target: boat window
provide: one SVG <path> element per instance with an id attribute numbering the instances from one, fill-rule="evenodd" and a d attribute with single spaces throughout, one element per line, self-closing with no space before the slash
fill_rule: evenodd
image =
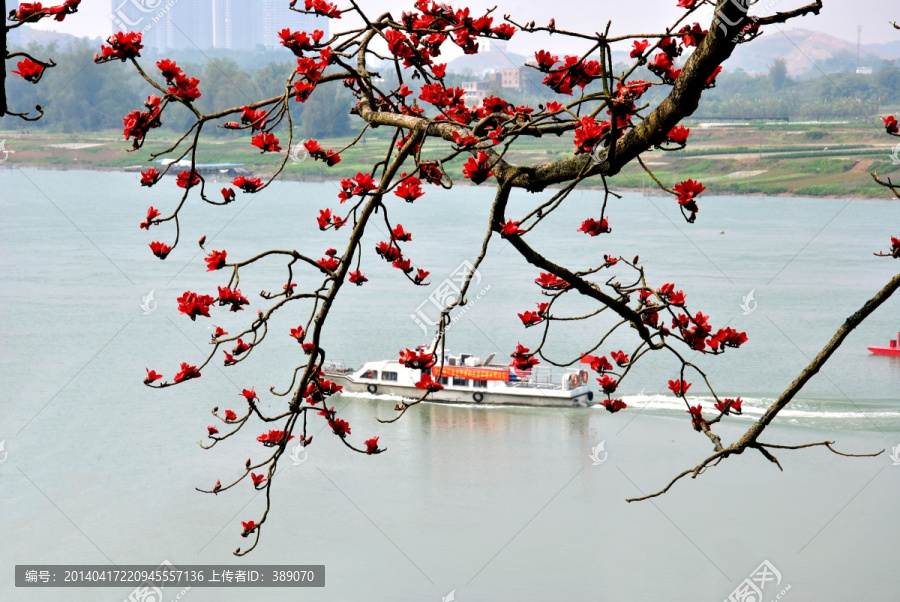
<path id="1" fill-rule="evenodd" d="M 473 387 L 483 388 L 487 388 L 487 381 L 485 380 L 473 380 Z"/>
<path id="2" fill-rule="evenodd" d="M 365 379 L 375 379 L 377 376 L 375 371 L 373 370 L 368 370 L 360 376 L 360 378 Z"/>
<path id="3" fill-rule="evenodd" d="M 381 380 L 388 381 L 398 381 L 398 374 L 395 372 L 382 371 L 381 376 Z"/>
<path id="4" fill-rule="evenodd" d="M 453 377 L 452 382 L 453 386 L 466 386 L 467 384 L 467 379 L 463 378 L 461 378 Z"/>
<path id="5" fill-rule="evenodd" d="M 447 377 L 441 377 L 440 381 L 442 385 L 448 385 L 449 383 L 449 378 Z"/>

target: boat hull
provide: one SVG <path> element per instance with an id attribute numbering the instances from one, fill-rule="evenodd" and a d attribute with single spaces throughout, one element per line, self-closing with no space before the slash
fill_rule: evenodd
<path id="1" fill-rule="evenodd" d="M 875 346 L 871 347 L 868 347 L 868 350 L 875 354 L 881 355 L 896 356 L 900 356 L 900 348 L 894 347 L 884 347 Z"/>
<path id="2" fill-rule="evenodd" d="M 443 390 L 431 393 L 427 400 L 431 402 L 482 405 L 531 406 L 546 407 L 586 407 L 594 404 L 593 395 L 586 386 L 564 391 L 531 387 L 511 387 L 507 390 L 486 389 L 479 390 L 468 387 L 459 387 L 447 386 Z M 359 382 L 346 375 L 325 372 L 327 376 L 343 387 L 344 391 L 363 396 L 395 396 L 413 400 L 419 398 L 424 391 L 411 386 L 395 384 Z"/>

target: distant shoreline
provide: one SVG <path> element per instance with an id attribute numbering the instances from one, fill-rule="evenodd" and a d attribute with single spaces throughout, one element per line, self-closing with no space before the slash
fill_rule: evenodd
<path id="1" fill-rule="evenodd" d="M 895 196 L 878 192 L 856 191 L 849 193 L 834 192 L 822 194 L 813 194 L 789 191 L 781 192 L 720 190 L 709 186 L 705 194 L 709 196 L 758 197 L 846 199 L 852 198 L 866 200 L 899 201 Z M 105 173 L 138 173 L 125 171 L 125 168 L 83 164 L 67 165 L 67 166 L 37 163 L 17 163 L 8 161 L 0 163 L 0 170 L 20 167 L 51 171 L 89 171 Z M 291 182 L 338 182 L 345 176 L 321 176 L 305 174 L 290 174 L 282 172 L 276 181 Z M 612 187 L 612 191 L 632 193 L 642 192 L 651 197 L 666 197 L 665 193 L 656 188 L 617 185 Z M 602 184 L 582 184 L 578 190 L 603 190 Z M 468 187 L 473 185 L 466 180 L 454 181 L 454 187 Z M 556 190 L 559 188 L 551 186 L 546 190 Z M 145 169 L 153 166 L 148 164 Z M 221 182 L 226 180 L 215 180 Z"/>
<path id="2" fill-rule="evenodd" d="M 891 149 L 880 132 L 853 124 L 832 124 L 810 131 L 807 125 L 795 124 L 776 128 L 761 125 L 738 128 L 697 128 L 690 133 L 692 142 L 684 151 L 670 152 L 651 151 L 644 155 L 646 164 L 668 188 L 685 179 L 697 179 L 707 187 L 706 195 L 823 198 L 851 198 L 897 200 L 872 180 L 870 172 L 900 180 L 900 165 L 893 164 Z M 159 132 L 157 139 L 151 137 L 140 151 L 129 153 L 130 144 L 116 131 L 82 134 L 0 131 L 0 142 L 5 142 L 6 164 L 39 169 L 111 171 L 146 169 L 160 164 L 147 161 L 151 153 L 163 151 L 175 141 L 168 132 Z M 331 168 L 309 159 L 287 163 L 278 180 L 305 182 L 339 181 L 371 169 L 373 152 L 391 143 L 380 131 L 341 153 L 342 161 Z M 225 163 L 237 165 L 262 178 L 276 170 L 285 155 L 263 154 L 249 144 L 249 137 L 212 137 L 203 140 L 198 151 L 198 163 Z M 521 164 L 542 164 L 572 155 L 572 141 L 555 137 L 538 140 L 524 140 L 507 154 L 511 162 Z M 611 182 L 617 191 L 631 192 L 642 191 L 654 196 L 664 194 L 638 164 L 628 164 Z M 461 176 L 462 161 L 458 158 L 444 167 L 455 185 L 471 185 Z M 324 148 L 340 149 L 352 142 L 350 138 L 318 140 Z M 603 188 L 598 179 L 596 185 L 584 184 L 581 189 Z M 295 148 L 306 140 L 295 138 L 290 144 Z"/>

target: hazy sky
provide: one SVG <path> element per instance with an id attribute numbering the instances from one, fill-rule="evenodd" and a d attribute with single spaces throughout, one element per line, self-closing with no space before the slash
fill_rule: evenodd
<path id="1" fill-rule="evenodd" d="M 497 5 L 496 15 L 509 14 L 518 22 L 534 21 L 544 23 L 555 17 L 558 26 L 572 29 L 594 31 L 603 29 L 610 19 L 613 23 L 612 33 L 638 33 L 658 31 L 674 20 L 682 9 L 677 9 L 677 0 L 565 0 L 557 2 L 542 0 L 494 0 L 490 2 L 479 0 L 465 3 L 461 0 L 452 0 L 452 4 L 481 10 Z M 797 27 L 820 31 L 855 42 L 858 24 L 863 26 L 863 43 L 900 41 L 900 33 L 889 25 L 888 20 L 900 20 L 900 3 L 895 0 L 824 0 L 824 8 L 820 16 L 808 16 L 791 22 L 788 28 Z M 44 22 L 41 27 L 79 35 L 107 37 L 111 32 L 111 0 L 82 0 L 80 11 L 62 23 Z M 536 36 L 516 35 L 510 45 L 511 51 L 530 55 L 537 45 L 559 51 L 565 50 L 578 51 L 580 47 L 554 37 L 549 45 Z M 397 18 L 404 10 L 411 11 L 414 1 L 381 0 L 359 0 L 365 11 L 376 16 L 390 10 Z M 752 14 L 770 14 L 775 11 L 795 8 L 807 3 L 800 0 L 761 0 Z M 351 25 L 350 19 L 342 19 L 334 22 L 333 26 Z M 347 3 L 341 0 L 334 0 L 342 9 Z M 181 2 L 201 2 L 210 0 L 177 0 Z M 708 12 L 702 25 L 709 26 Z M 55 0 L 45 0 L 44 4 L 53 4 Z M 7 2 L 8 9 L 16 5 L 12 2 Z M 778 32 L 770 27 L 772 33 Z"/>

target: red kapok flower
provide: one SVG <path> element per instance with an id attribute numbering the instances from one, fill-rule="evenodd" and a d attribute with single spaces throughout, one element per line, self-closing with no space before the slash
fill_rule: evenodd
<path id="1" fill-rule="evenodd" d="M 266 481 L 266 477 L 262 474 L 258 475 L 254 473 L 251 473 L 251 479 L 253 483 L 254 487 L 259 487 L 258 486 Z"/>
<path id="2" fill-rule="evenodd" d="M 583 232 L 593 237 L 603 233 L 607 233 L 612 232 L 607 219 L 603 218 L 599 221 L 589 218 L 583 222 L 577 232 Z"/>
<path id="3" fill-rule="evenodd" d="M 179 312 L 189 316 L 193 321 L 198 316 L 210 317 L 209 308 L 215 301 L 211 296 L 198 294 L 190 291 L 185 291 L 181 297 L 177 298 Z"/>
<path id="4" fill-rule="evenodd" d="M 147 375 L 143 382 L 145 384 L 149 384 L 153 382 L 162 378 L 162 375 L 146 367 Z"/>
<path id="5" fill-rule="evenodd" d="M 611 399 L 600 402 L 610 413 L 614 413 L 619 411 L 627 407 L 627 404 L 623 400 L 619 399 Z"/>
<path id="6" fill-rule="evenodd" d="M 218 251 L 213 250 L 205 259 L 208 265 L 207 271 L 214 271 L 220 269 L 226 265 L 227 254 L 226 250 Z"/>
<path id="7" fill-rule="evenodd" d="M 668 383 L 668 387 L 675 395 L 679 397 L 683 397 L 692 385 L 683 380 L 669 380 Z"/>
<path id="8" fill-rule="evenodd" d="M 281 430 L 271 430 L 266 433 L 264 433 L 257 438 L 257 440 L 266 446 L 271 447 L 281 443 L 285 436 L 285 431 Z M 292 434 L 285 442 L 286 443 L 295 438 Z"/>
<path id="9" fill-rule="evenodd" d="M 174 382 L 178 383 L 183 381 L 201 377 L 201 374 L 196 366 L 192 366 L 185 362 L 181 362 L 181 370 L 174 376 Z"/>
<path id="10" fill-rule="evenodd" d="M 677 200 L 683 211 L 691 213 L 687 218 L 689 222 L 693 222 L 699 209 L 696 203 L 696 197 L 704 191 L 705 187 L 700 182 L 690 179 L 676 184 L 673 189 L 677 194 Z"/>
<path id="11" fill-rule="evenodd" d="M 616 390 L 618 385 L 618 381 L 612 378 L 609 375 L 605 374 L 597 380 L 604 393 L 608 395 L 612 394 Z"/>
<path id="12" fill-rule="evenodd" d="M 149 244 L 150 248 L 154 255 L 161 259 L 165 259 L 169 253 L 172 249 L 172 247 L 163 243 L 159 241 L 154 241 Z"/>
<path id="13" fill-rule="evenodd" d="M 517 314 L 526 328 L 537 324 L 542 322 L 543 318 L 537 313 L 529 311 L 525 311 L 527 312 Z"/>
<path id="14" fill-rule="evenodd" d="M 130 59 L 140 57 L 140 51 L 143 47 L 142 42 L 142 32 L 123 32 L 119 31 L 106 39 L 110 46 L 101 45 L 101 52 L 94 55 L 94 61 L 98 63 L 114 60 L 120 60 L 124 61 Z"/>
<path id="15" fill-rule="evenodd" d="M 161 215 L 159 211 L 152 206 L 148 208 L 147 215 L 145 221 L 140 224 L 141 229 L 149 229 L 152 220 L 153 220 Z"/>
<path id="16" fill-rule="evenodd" d="M 338 418 L 334 418 L 333 420 L 329 420 L 328 423 L 331 427 L 334 433 L 342 438 L 351 433 L 351 428 L 348 422 L 342 419 Z"/>
<path id="17" fill-rule="evenodd" d="M 167 93 L 180 100 L 190 102 L 201 97 L 202 95 L 198 87 L 200 81 L 196 78 L 187 77 L 183 74 L 177 74 L 172 83 L 167 89 Z"/>
<path id="18" fill-rule="evenodd" d="M 610 129 L 610 124 L 606 122 L 597 123 L 593 117 L 586 116 L 581 119 L 579 127 L 575 131 L 574 142 L 576 146 L 576 153 L 590 153 Z"/>
<path id="19" fill-rule="evenodd" d="M 391 238 L 396 241 L 402 241 L 407 242 L 412 240 L 412 234 L 404 230 L 402 224 L 398 224 L 391 230 Z"/>
<path id="20" fill-rule="evenodd" d="M 463 168 L 463 175 L 474 183 L 479 184 L 483 182 L 489 177 L 493 176 L 493 172 L 490 171 L 489 162 L 489 156 L 483 151 L 478 151 L 477 157 L 470 157 Z"/>
<path id="21" fill-rule="evenodd" d="M 246 522 L 242 521 L 241 523 L 244 530 L 242 534 L 243 537 L 247 537 L 247 536 L 258 528 L 258 526 L 253 520 Z"/>
<path id="22" fill-rule="evenodd" d="M 233 355 L 237 356 L 247 351 L 252 347 L 248 343 L 243 342 L 242 338 L 238 338 L 236 344 L 232 350 Z"/>
<path id="23" fill-rule="evenodd" d="M 261 178 L 250 178 L 243 176 L 237 176 L 232 182 L 233 185 L 239 188 L 246 193 L 252 193 L 258 191 L 263 185 Z"/>
<path id="24" fill-rule="evenodd" d="M 519 222 L 509 219 L 506 224 L 503 224 L 501 231 L 501 236 L 518 236 L 525 233 L 524 229 L 519 228 Z"/>
<path id="25" fill-rule="evenodd" d="M 586 363 L 590 365 L 591 369 L 601 374 L 612 370 L 613 366 L 605 356 L 601 356 L 599 357 L 591 355 L 585 355 L 580 359 L 581 363 Z"/>
<path id="26" fill-rule="evenodd" d="M 184 170 L 177 175 L 176 182 L 177 186 L 183 188 L 188 189 L 199 184 L 201 180 L 199 175 L 195 170 L 191 171 Z"/>
<path id="27" fill-rule="evenodd" d="M 378 452 L 378 443 L 379 437 L 376 436 L 365 441 L 366 448 L 366 453 L 370 455 Z"/>
<path id="28" fill-rule="evenodd" d="M 227 421 L 234 421 L 238 418 L 235 412 L 229 409 L 227 409 L 224 414 L 226 422 Z"/>
<path id="29" fill-rule="evenodd" d="M 164 59 L 157 62 L 156 64 L 164 78 L 168 82 L 174 81 L 177 76 L 183 74 L 182 70 L 177 66 L 176 62 L 169 59 Z"/>
<path id="30" fill-rule="evenodd" d="M 243 310 L 243 305 L 249 305 L 248 299 L 242 295 L 240 289 L 233 290 L 226 287 L 218 287 L 218 300 L 220 306 L 230 305 L 230 311 L 235 312 Z"/>
<path id="31" fill-rule="evenodd" d="M 684 126 L 674 126 L 667 135 L 666 140 L 667 142 L 671 142 L 675 144 L 683 145 L 686 143 L 690 133 L 690 129 Z"/>
<path id="32" fill-rule="evenodd" d="M 569 283 L 563 279 L 549 273 L 545 273 L 541 272 L 539 277 L 535 281 L 540 287 L 546 290 L 561 290 L 568 287 Z"/>
<path id="33" fill-rule="evenodd" d="M 141 172 L 141 186 L 145 186 L 149 187 L 156 183 L 160 175 L 158 171 L 154 168 Z"/>
<path id="34" fill-rule="evenodd" d="M 279 152 L 283 149 L 279 145 L 279 139 L 270 133 L 260 133 L 253 137 L 251 142 L 253 146 L 260 148 L 262 153 L 269 152 Z"/>
<path id="35" fill-rule="evenodd" d="M 610 353 L 612 359 L 616 362 L 618 366 L 622 367 L 626 366 L 629 362 L 629 356 L 622 351 L 614 351 Z"/>
<path id="36" fill-rule="evenodd" d="M 736 414 L 742 414 L 742 408 L 741 410 L 742 401 L 740 397 L 736 399 L 724 399 L 724 401 L 715 403 L 715 408 L 724 414 L 729 415 L 732 411 Z"/>
<path id="37" fill-rule="evenodd" d="M 689 410 L 685 412 L 690 414 L 692 421 L 692 425 L 695 430 L 700 431 L 702 430 L 702 425 L 707 422 L 702 416 L 702 404 L 697 406 L 689 406 Z"/>
<path id="38" fill-rule="evenodd" d="M 634 43 L 633 48 L 630 54 L 630 58 L 638 58 L 642 56 L 645 51 L 646 51 L 650 44 L 648 40 L 639 41 L 635 39 Z"/>
<path id="39" fill-rule="evenodd" d="M 419 381 L 414 385 L 418 388 L 430 392 L 436 392 L 442 390 L 443 386 L 437 381 L 433 380 L 431 374 L 427 373 L 423 373 Z"/>
<path id="40" fill-rule="evenodd" d="M 421 182 L 418 178 L 411 176 L 402 181 L 394 190 L 394 194 L 408 202 L 412 202 L 424 195 L 424 192 L 421 187 Z"/>

